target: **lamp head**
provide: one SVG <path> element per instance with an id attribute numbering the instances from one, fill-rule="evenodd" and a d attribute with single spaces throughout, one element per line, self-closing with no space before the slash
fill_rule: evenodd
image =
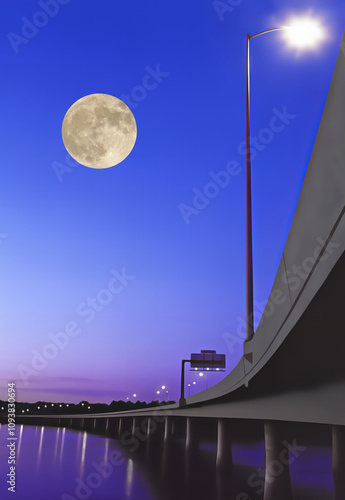
<path id="1" fill-rule="evenodd" d="M 286 39 L 290 45 L 299 48 L 315 48 L 325 37 L 325 31 L 319 22 L 310 18 L 304 18 L 300 19 L 296 19 L 292 20 L 288 26 L 284 26 L 284 34 Z"/>

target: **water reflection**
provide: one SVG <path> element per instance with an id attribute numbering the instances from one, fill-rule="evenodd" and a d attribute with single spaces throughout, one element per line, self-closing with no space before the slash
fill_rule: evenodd
<path id="1" fill-rule="evenodd" d="M 140 470 L 133 460 L 127 457 L 124 451 L 119 448 L 116 440 L 61 428 L 25 426 L 18 426 L 16 430 L 17 434 L 16 491 L 15 500 L 53 500 L 87 498 L 98 500 L 157 500 L 153 495 Z M 1 500 L 13 499 L 13 493 L 7 490 L 5 477 L 8 471 L 7 456 L 7 426 L 0 426 L 0 496 Z"/>
<path id="2" fill-rule="evenodd" d="M 60 431 L 62 429 L 58 428 L 57 430 L 56 437 L 56 441 L 54 451 L 54 464 L 55 464 L 57 456 L 58 445 L 59 441 Z"/>
<path id="3" fill-rule="evenodd" d="M 19 458 L 21 445 L 23 429 L 23 425 L 20 425 L 19 437 L 18 440 L 17 456 L 17 460 Z"/>
<path id="4" fill-rule="evenodd" d="M 59 468 L 61 467 L 63 454 L 64 445 L 65 437 L 65 433 L 66 429 L 65 426 L 62 430 L 62 435 L 61 444 L 60 453 L 59 464 Z"/>
<path id="5" fill-rule="evenodd" d="M 162 453 L 160 461 L 147 461 L 147 454 L 140 448 L 132 454 L 135 465 L 141 465 L 150 483 L 154 488 L 155 498 L 162 500 L 278 500 L 285 498 L 282 492 L 286 491 L 286 477 L 282 474 L 274 474 L 265 485 L 265 479 L 264 442 L 258 442 L 241 446 L 236 443 L 233 447 L 233 464 L 223 464 L 219 467 L 216 466 L 216 447 L 207 443 L 201 443 L 194 451 L 193 447 L 186 448 L 186 440 L 182 438 L 176 438 L 169 440 L 164 440 L 161 444 L 160 452 Z M 303 485 L 293 479 L 292 484 L 293 490 L 292 499 L 297 500 L 334 500 L 334 492 L 332 484 L 332 470 L 330 458 L 331 449 L 327 449 L 327 460 L 324 454 L 325 450 L 314 448 L 311 461 L 307 464 L 302 462 L 296 464 L 303 479 Z M 310 471 L 314 477 L 321 473 L 328 478 L 328 487 L 320 491 L 309 483 L 308 476 Z M 271 486 L 273 479 L 275 487 L 273 493 L 267 485 Z M 129 468 L 126 475 L 129 477 Z M 294 466 L 292 472 L 294 477 Z"/>
<path id="6" fill-rule="evenodd" d="M 42 451 L 43 439 L 44 431 L 44 427 L 41 428 L 40 436 L 39 447 L 38 451 L 37 466 L 37 471 L 39 471 L 41 459 Z"/>
<path id="7" fill-rule="evenodd" d="M 16 500 L 75 500 L 79 499 L 104 500 L 250 500 L 277 500 L 276 492 L 285 489 L 284 474 L 275 474 L 275 491 L 271 494 L 265 484 L 264 441 L 243 444 L 234 440 L 232 444 L 232 460 L 216 460 L 217 450 L 214 442 L 192 441 L 194 429 L 190 429 L 189 440 L 171 434 L 172 424 L 168 421 L 166 433 L 156 432 L 147 440 L 142 440 L 136 451 L 130 451 L 128 445 L 121 448 L 117 440 L 62 428 L 18 426 L 16 430 L 17 436 L 17 475 Z M 331 452 L 330 448 L 318 448 L 309 446 L 291 466 L 292 499 L 297 500 L 324 500 L 333 499 Z M 5 478 L 7 464 L 7 426 L 0 426 L 0 470 Z M 3 479 L 0 483 L 0 500 L 12 498 Z M 321 478 L 324 486 L 321 490 Z M 199 437 L 194 432 L 194 439 Z"/>
<path id="8" fill-rule="evenodd" d="M 80 476 L 83 476 L 84 471 L 85 459 L 86 448 L 87 438 L 87 432 L 84 432 L 83 434 L 82 449 L 80 465 Z"/>
<path id="9" fill-rule="evenodd" d="M 126 486 L 126 496 L 129 497 L 131 496 L 131 490 L 133 479 L 133 462 L 130 458 L 128 461 L 127 469 Z"/>
<path id="10" fill-rule="evenodd" d="M 104 461 L 108 461 L 109 445 L 109 441 L 111 441 L 107 438 L 105 438 L 105 448 Z"/>

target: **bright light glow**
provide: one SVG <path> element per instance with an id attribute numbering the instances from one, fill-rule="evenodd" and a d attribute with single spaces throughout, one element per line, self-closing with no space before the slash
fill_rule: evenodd
<path id="1" fill-rule="evenodd" d="M 39 409 L 40 409 L 40 406 L 36 407 Z"/>
<path id="2" fill-rule="evenodd" d="M 160 391 L 157 391 L 157 394 L 160 394 Z"/>
<path id="3" fill-rule="evenodd" d="M 318 21 L 307 18 L 302 19 L 297 19 L 293 20 L 288 26 L 284 27 L 284 33 L 289 45 L 299 48 L 314 48 L 325 36 L 325 32 L 324 30 Z"/>
<path id="4" fill-rule="evenodd" d="M 89 409 L 92 407 L 88 406 L 88 410 Z"/>
<path id="5" fill-rule="evenodd" d="M 209 371 L 209 367 L 207 367 L 206 370 Z"/>
<path id="6" fill-rule="evenodd" d="M 133 393 L 133 397 L 136 397 L 138 395 L 134 394 Z"/>
<path id="7" fill-rule="evenodd" d="M 197 368 L 195 368 L 195 371 L 197 371 Z"/>
<path id="8" fill-rule="evenodd" d="M 44 405 L 45 408 L 47 408 L 47 405 Z"/>
<path id="9" fill-rule="evenodd" d="M 62 407 L 62 404 L 60 404 L 59 407 Z"/>
<path id="10" fill-rule="evenodd" d="M 191 384 L 188 384 L 188 386 L 189 388 Z"/>
<path id="11" fill-rule="evenodd" d="M 216 368 L 216 371 L 219 371 L 219 368 Z"/>
<path id="12" fill-rule="evenodd" d="M 194 381 L 193 384 L 194 385 L 197 383 Z"/>
<path id="13" fill-rule="evenodd" d="M 199 376 L 202 377 L 203 375 L 202 371 L 201 373 L 200 371 Z"/>
<path id="14" fill-rule="evenodd" d="M 66 407 L 69 407 L 69 404 L 66 404 Z"/>
<path id="15" fill-rule="evenodd" d="M 162 389 L 165 389 L 165 386 L 163 384 Z"/>

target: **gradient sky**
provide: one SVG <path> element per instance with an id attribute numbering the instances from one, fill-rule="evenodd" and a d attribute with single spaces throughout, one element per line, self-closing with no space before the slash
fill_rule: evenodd
<path id="1" fill-rule="evenodd" d="M 165 383 L 171 398 L 178 399 L 181 359 L 204 348 L 227 354 L 227 373 L 236 365 L 243 351 L 240 342 L 231 350 L 223 334 L 240 332 L 245 310 L 245 160 L 243 142 L 245 138 L 245 59 L 246 35 L 288 23 L 290 17 L 311 14 L 324 24 L 328 34 L 319 50 L 300 52 L 288 47 L 280 31 L 252 40 L 252 136 L 270 139 L 257 143 L 253 171 L 254 300 L 262 307 L 269 294 L 282 253 L 310 157 L 345 26 L 344 0 L 317 1 L 293 0 L 239 0 L 221 15 L 211 0 L 165 2 L 134 0 L 65 0 L 57 7 L 47 1 L 16 0 L 7 4 L 1 30 L 2 151 L 0 253 L 1 334 L 0 399 L 6 399 L 8 381 L 16 380 L 18 401 L 35 400 L 109 402 L 136 394 L 139 399 L 154 400 L 158 389 Z M 66 152 L 61 137 L 62 120 L 69 107 L 78 99 L 92 93 L 106 93 L 128 101 L 139 127 L 136 145 L 128 158 L 114 168 L 95 170 L 74 163 Z M 87 298 L 110 297 L 102 292 L 115 274 L 130 277 L 113 280 L 120 292 L 112 295 L 110 304 L 98 305 L 93 315 L 85 313 Z M 290 117 L 279 132 L 268 135 L 262 132 L 283 109 Z M 227 185 L 215 193 L 207 183 L 227 167 L 232 169 Z M 186 205 L 193 206 L 193 197 L 205 190 L 212 196 L 197 210 L 186 215 Z M 206 379 L 188 371 L 186 383 L 197 382 L 192 391 L 205 389 Z M 54 335 L 69 330 L 58 337 L 64 348 L 48 349 Z M 209 386 L 221 380 L 225 373 L 208 375 Z M 142 84 L 148 81 L 155 87 L 143 92 Z M 38 14 L 50 3 L 50 16 Z M 42 351 L 52 359 L 37 361 Z M 43 26 L 32 30 L 32 20 Z"/>

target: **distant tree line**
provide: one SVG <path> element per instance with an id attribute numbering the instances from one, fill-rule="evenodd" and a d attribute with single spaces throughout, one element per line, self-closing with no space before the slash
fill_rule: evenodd
<path id="1" fill-rule="evenodd" d="M 137 402 L 125 401 L 119 400 L 121 401 L 113 401 L 109 404 L 95 403 L 90 403 L 87 401 L 82 401 L 78 404 L 68 403 L 62 403 L 39 401 L 35 403 L 30 403 L 16 402 L 16 415 L 21 416 L 25 414 L 32 415 L 45 415 L 68 414 L 97 413 L 118 412 L 162 406 L 175 403 L 175 401 L 161 402 L 157 400 L 149 403 L 138 401 Z M 3 401 L 0 401 L 0 416 L 3 416 L 7 415 L 7 402 Z"/>

